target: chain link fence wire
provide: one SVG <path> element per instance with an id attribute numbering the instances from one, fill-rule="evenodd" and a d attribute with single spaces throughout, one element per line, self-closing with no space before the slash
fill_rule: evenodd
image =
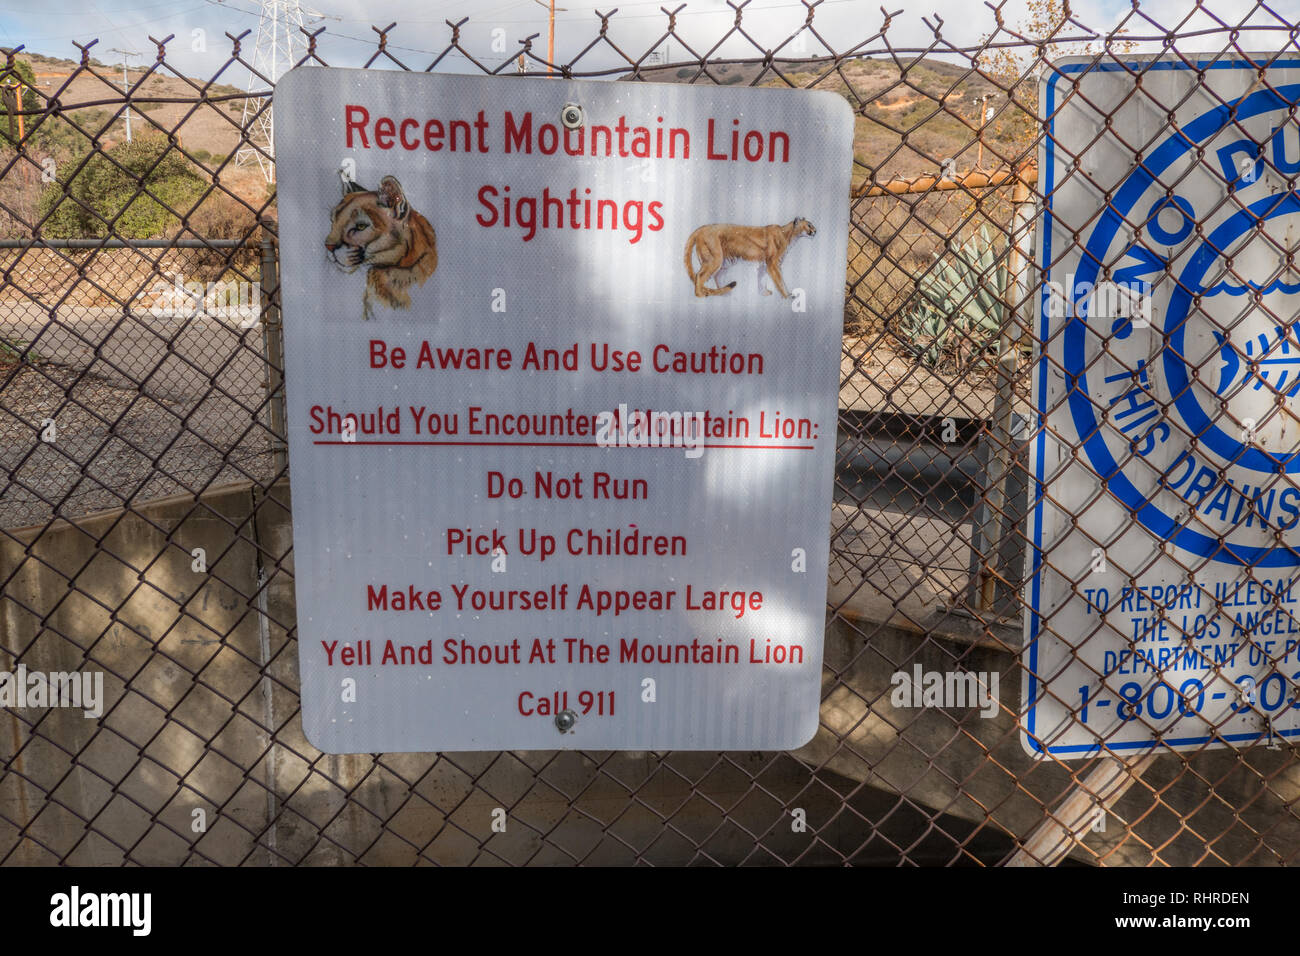
<path id="1" fill-rule="evenodd" d="M 938 18 L 926 45 L 900 45 L 893 13 L 851 38 L 826 34 L 819 2 L 805 2 L 805 24 L 772 50 L 754 39 L 749 3 L 734 3 L 734 24 L 709 50 L 691 46 L 666 7 L 662 35 L 638 56 L 618 45 L 619 15 L 602 13 L 589 43 L 568 63 L 548 64 L 528 38 L 517 58 L 486 63 L 462 42 L 462 19 L 433 59 L 389 42 L 398 27 L 377 28 L 366 68 L 464 70 L 504 76 L 553 68 L 557 76 L 833 90 L 857 113 L 837 459 L 820 732 L 793 753 L 581 752 L 319 754 L 301 733 L 276 278 L 274 191 L 235 158 L 267 151 L 253 133 L 270 99 L 221 84 L 236 69 L 254 70 L 246 31 L 209 82 L 189 78 L 168 63 L 169 36 L 124 91 L 88 44 L 66 65 L 9 52 L 0 75 L 8 126 L 0 152 L 0 664 L 9 673 L 103 675 L 102 714 L 8 698 L 0 728 L 0 860 L 7 864 L 284 865 L 1043 865 L 1069 859 L 1095 865 L 1289 864 L 1300 848 L 1300 775 L 1291 738 L 1190 752 L 1032 759 L 1020 745 L 1028 514 L 1036 494 L 1029 449 L 1049 424 L 1032 410 L 1030 372 L 1044 348 L 1031 317 L 1042 291 L 1033 243 L 1047 195 L 1036 159 L 1051 124 L 1038 113 L 1038 83 L 1062 52 L 1119 64 L 1130 49 L 1197 50 L 1202 61 L 1266 53 L 1259 67 L 1297 53 L 1297 26 L 1269 7 L 1200 3 L 1180 22 L 1158 23 L 1138 5 L 1102 31 L 1062 13 L 1019 27 L 992 6 L 990 34 L 976 45 L 950 43 Z M 899 706 L 895 674 L 997 675 L 993 706 Z M 304 32 L 305 62 L 326 66 L 319 29 Z M 1098 475 L 1094 497 L 1053 505 L 1077 516 L 1107 493 Z M 725 43 L 753 48 L 743 57 L 710 55 Z M 1157 86 L 1133 86 L 1166 110 Z M 224 153 L 195 144 L 223 134 Z M 1294 191 L 1295 169 L 1274 170 Z M 136 138 L 121 139 L 128 109 Z M 1123 641 L 1103 627 L 1089 639 Z M 1247 565 L 1244 580 L 1271 577 Z"/>

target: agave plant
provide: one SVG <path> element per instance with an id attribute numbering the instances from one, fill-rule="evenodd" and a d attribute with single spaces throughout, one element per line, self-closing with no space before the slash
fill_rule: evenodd
<path id="1" fill-rule="evenodd" d="M 981 227 L 978 240 L 973 238 L 935 263 L 918 281 L 918 297 L 911 309 L 902 315 L 899 328 L 905 344 L 922 364 L 934 369 L 949 359 L 960 369 L 970 357 L 983 354 L 993 343 L 1005 320 L 1005 296 L 1008 279 L 1005 257 L 997 254 L 986 227 Z"/>

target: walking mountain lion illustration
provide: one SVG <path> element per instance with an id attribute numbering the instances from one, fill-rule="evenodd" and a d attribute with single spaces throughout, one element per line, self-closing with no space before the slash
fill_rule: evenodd
<path id="1" fill-rule="evenodd" d="M 692 233 L 686 243 L 684 259 L 687 273 L 693 284 L 696 297 L 702 297 L 727 294 L 736 286 L 735 280 L 722 287 L 719 279 L 715 279 L 715 288 L 706 287 L 705 283 L 731 262 L 744 260 L 757 263 L 759 287 L 762 295 L 771 295 L 771 290 L 766 288 L 763 281 L 764 274 L 770 277 L 783 298 L 790 297 L 783 280 L 781 264 L 791 244 L 799 237 L 816 235 L 815 227 L 806 219 L 800 217 L 784 225 L 773 224 L 759 227 L 723 223 L 701 226 Z M 692 265 L 693 254 L 698 257 L 700 266 L 697 272 Z"/>
<path id="2" fill-rule="evenodd" d="M 428 219 L 411 208 L 397 178 L 384 175 L 377 190 L 367 190 L 345 177 L 343 181 L 343 198 L 331 211 L 331 229 L 324 243 L 328 258 L 339 269 L 349 274 L 364 266 L 369 266 L 363 302 L 364 319 L 373 319 L 376 302 L 393 309 L 407 309 L 411 304 L 409 290 L 414 285 L 422 285 L 435 271 L 438 263 L 435 233 Z"/>

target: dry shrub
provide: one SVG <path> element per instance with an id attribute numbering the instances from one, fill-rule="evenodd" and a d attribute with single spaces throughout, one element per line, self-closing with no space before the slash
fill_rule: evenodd
<path id="1" fill-rule="evenodd" d="M 216 281 L 232 268 L 249 275 L 257 267 L 260 232 L 256 213 L 249 205 L 222 191 L 214 190 L 187 216 L 184 224 L 175 231 L 174 238 L 186 240 L 243 240 L 247 245 L 241 249 L 201 249 L 187 250 L 190 269 L 195 278 L 204 281 Z"/>
<path id="2" fill-rule="evenodd" d="M 221 190 L 212 190 L 186 218 L 185 224 L 176 231 L 178 238 L 193 239 L 242 239 L 251 241 L 255 239 L 258 226 L 257 214 L 250 205 Z"/>
<path id="3" fill-rule="evenodd" d="M 0 148 L 0 169 L 8 169 L 7 173 L 0 177 L 0 238 L 20 238 L 30 236 L 32 225 L 38 217 L 37 205 L 40 191 L 40 170 L 29 159 L 19 159 L 16 163 L 14 150 L 10 148 Z"/>

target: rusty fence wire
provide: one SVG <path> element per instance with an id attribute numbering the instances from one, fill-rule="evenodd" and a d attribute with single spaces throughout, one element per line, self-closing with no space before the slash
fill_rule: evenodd
<path id="1" fill-rule="evenodd" d="M 1057 420 L 1035 410 L 1032 373 L 1060 361 L 1034 319 L 1044 292 L 1036 244 L 1053 191 L 1037 157 L 1055 133 L 1038 93 L 1064 53 L 1124 65 L 1131 50 L 1157 49 L 1184 62 L 1251 58 L 1255 88 L 1269 87 L 1265 67 L 1299 55 L 1296 24 L 1268 6 L 1197 4 L 1182 21 L 1160 24 L 1135 3 L 1118 25 L 1085 25 L 1051 2 L 1036 23 L 1012 24 L 990 5 L 988 35 L 977 45 L 950 43 L 937 19 L 925 45 L 898 43 L 896 14 L 862 12 L 860 36 L 828 35 L 820 2 L 806 2 L 803 26 L 771 50 L 754 39 L 750 3 L 733 3 L 735 24 L 707 50 L 693 47 L 665 8 L 662 35 L 638 56 L 619 46 L 619 13 L 600 14 L 588 44 L 556 76 L 834 90 L 857 113 L 835 486 L 820 732 L 792 753 L 606 752 L 560 751 L 321 755 L 301 733 L 279 333 L 272 163 L 264 138 L 272 79 L 254 71 L 249 32 L 231 36 L 230 60 L 207 81 L 186 76 L 167 61 L 172 37 L 154 40 L 157 57 L 123 81 L 85 45 L 66 63 L 11 50 L 0 73 L 7 124 L 0 127 L 0 671 L 103 674 L 102 713 L 93 718 L 34 699 L 6 700 L 0 735 L 0 860 L 7 864 L 1002 865 L 1287 864 L 1300 852 L 1300 773 L 1291 736 L 1275 733 L 1177 752 L 1112 749 L 1078 759 L 1026 751 L 1021 701 L 1030 579 L 1048 567 L 1073 575 L 1073 556 L 1032 550 L 1029 515 L 1048 493 L 1032 472 L 1033 446 Z M 378 29 L 366 68 L 463 70 L 509 76 L 550 67 L 529 37 L 518 55 L 486 61 L 461 40 L 464 21 L 448 22 L 446 47 L 431 57 L 401 45 L 398 25 Z M 1233 346 L 1284 416 L 1290 383 L 1259 371 L 1269 358 L 1289 356 L 1295 309 L 1256 294 L 1241 303 L 1267 312 L 1278 341 Z M 918 705 L 898 688 L 931 673 L 977 675 L 993 699 Z M 1078 635 L 1047 612 L 1035 616 L 1038 639 L 1134 645 L 1117 625 Z M 1164 544 L 1154 535 L 1106 556 L 1136 582 Z M 1259 161 L 1293 193 L 1300 152 L 1259 152 Z M 1111 492 L 1096 473 L 1089 494 L 1050 506 L 1079 518 Z M 1132 93 L 1171 111 L 1160 86 L 1129 66 Z M 303 30 L 303 62 L 324 65 L 325 30 Z M 1122 354 L 1114 328 L 1097 334 L 1091 361 Z M 1268 586 L 1278 573 L 1242 560 L 1239 579 Z M 1278 657 L 1261 632 L 1246 628 L 1240 645 Z M 252 94 L 227 80 L 251 69 L 264 85 Z M 711 56 L 723 43 L 747 45 L 745 55 Z M 1060 701 L 1081 721 L 1089 698 Z M 1114 199 L 1098 187 L 1097 216 Z"/>

